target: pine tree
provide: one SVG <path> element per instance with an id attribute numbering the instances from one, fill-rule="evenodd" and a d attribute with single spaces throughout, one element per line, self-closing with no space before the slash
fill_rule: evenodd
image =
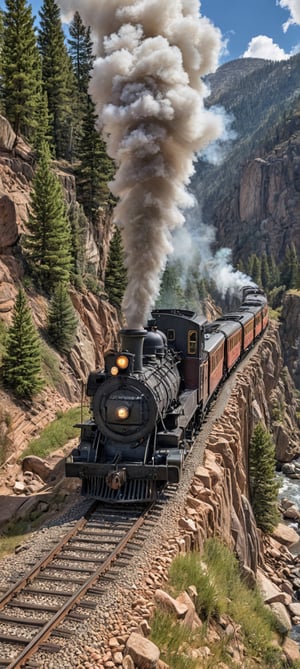
<path id="1" fill-rule="evenodd" d="M 270 284 L 270 288 L 272 289 L 279 286 L 280 284 L 280 271 L 277 263 L 276 263 L 273 253 L 269 258 L 269 266 Z"/>
<path id="2" fill-rule="evenodd" d="M 259 257 L 255 254 L 254 253 L 253 259 L 253 263 L 251 276 L 253 280 L 257 286 L 262 286 L 261 267 L 261 261 Z"/>
<path id="3" fill-rule="evenodd" d="M 80 290 L 83 286 L 82 277 L 85 271 L 86 261 L 86 255 L 85 251 L 89 225 L 88 221 L 81 206 L 76 201 L 75 203 L 71 203 L 68 214 L 71 228 L 71 251 L 72 257 L 71 282 Z"/>
<path id="4" fill-rule="evenodd" d="M 95 127 L 96 119 L 95 106 L 89 96 L 87 102 L 87 107 L 83 121 L 82 136 L 78 150 L 78 157 L 80 161 L 80 165 L 77 171 L 77 188 L 78 200 L 82 205 L 87 216 L 91 220 L 93 224 L 96 223 L 99 206 L 109 206 L 113 203 L 113 199 L 110 193 L 108 183 L 112 179 L 114 172 L 114 166 L 112 161 L 107 155 L 104 142 Z"/>
<path id="5" fill-rule="evenodd" d="M 270 275 L 268 258 L 266 253 L 265 251 L 262 255 L 261 260 L 261 278 L 262 288 L 266 291 L 269 289 L 270 285 Z"/>
<path id="6" fill-rule="evenodd" d="M 261 423 L 258 423 L 254 430 L 250 443 L 249 454 L 249 470 L 251 501 L 252 506 L 257 525 L 264 533 L 271 533 L 274 528 L 279 522 L 279 515 L 277 507 L 277 498 L 279 486 L 276 481 L 275 476 L 275 448 L 270 434 L 266 431 Z"/>
<path id="7" fill-rule="evenodd" d="M 287 246 L 281 272 L 281 282 L 285 285 L 287 289 L 293 289 L 298 287 L 299 271 L 299 263 L 296 249 L 294 244 L 292 241 L 291 245 Z"/>
<path id="8" fill-rule="evenodd" d="M 43 91 L 42 84 L 41 86 L 38 95 L 37 105 L 35 110 L 36 128 L 33 143 L 38 159 L 39 159 L 45 143 L 51 146 L 51 135 L 50 120 L 48 108 L 47 94 Z"/>
<path id="9" fill-rule="evenodd" d="M 91 38 L 91 29 L 83 24 L 80 14 L 76 11 L 72 21 L 69 26 L 70 39 L 68 39 L 69 53 L 71 59 L 76 85 L 74 108 L 75 118 L 72 147 L 73 151 L 72 158 L 77 160 L 78 156 L 79 145 L 83 132 L 83 120 L 86 113 L 88 102 L 88 89 L 93 63 L 95 58 L 93 54 L 93 44 Z"/>
<path id="10" fill-rule="evenodd" d="M 244 263 L 242 259 L 241 259 L 237 262 L 236 267 L 237 271 L 238 271 L 245 274 L 246 272 Z"/>
<path id="11" fill-rule="evenodd" d="M 48 332 L 50 340 L 59 351 L 63 353 L 68 353 L 74 344 L 77 325 L 77 320 L 72 302 L 65 284 L 59 283 L 55 289 L 51 300 L 48 318 Z"/>
<path id="12" fill-rule="evenodd" d="M 156 307 L 161 308 L 183 308 L 185 305 L 185 300 L 182 288 L 180 284 L 178 268 L 175 264 L 168 263 L 162 277 L 159 296 L 156 303 Z"/>
<path id="13" fill-rule="evenodd" d="M 111 241 L 105 276 L 105 289 L 108 295 L 110 303 L 116 308 L 120 310 L 124 293 L 126 286 L 127 271 L 124 265 L 124 253 L 120 229 L 117 227 Z"/>
<path id="14" fill-rule="evenodd" d="M 72 21 L 69 26 L 70 39 L 68 39 L 69 51 L 77 84 L 78 91 L 86 96 L 88 92 L 88 87 L 91 76 L 91 71 L 95 57 L 93 54 L 93 45 L 91 37 L 91 29 L 83 24 L 82 20 L 78 11 L 76 11 Z"/>
<path id="15" fill-rule="evenodd" d="M 24 290 L 20 289 L 17 296 L 13 316 L 12 324 L 8 331 L 6 351 L 3 364 L 3 378 L 4 384 L 8 385 L 18 397 L 26 398 L 30 398 L 41 389 L 43 382 L 41 376 L 41 359 L 40 344 L 38 335 L 32 320 L 31 313 L 26 298 Z"/>
<path id="16" fill-rule="evenodd" d="M 32 272 L 43 289 L 47 292 L 51 292 L 59 281 L 68 283 L 70 275 L 71 263 L 70 240 L 70 224 L 65 212 L 65 205 L 60 181 L 51 169 L 49 148 L 44 144 L 41 150 L 41 156 L 33 182 L 33 191 L 31 196 L 32 212 L 28 221 L 28 228 L 31 234 L 25 240 L 25 249 Z"/>
<path id="17" fill-rule="evenodd" d="M 22 132 L 29 140 L 33 136 L 36 125 L 35 118 L 35 112 L 41 78 L 40 57 L 37 45 L 31 8 L 25 0 L 6 0 L 7 10 L 4 14 L 4 27 L 3 38 L 2 91 L 5 114 L 12 126 L 17 136 Z"/>
<path id="18" fill-rule="evenodd" d="M 44 0 L 40 13 L 40 27 L 38 37 L 38 42 L 42 58 L 42 77 L 45 90 L 47 94 L 48 104 L 51 126 L 51 135 L 56 157 L 68 159 L 72 150 L 73 115 L 74 91 L 74 78 L 72 66 L 65 44 L 63 30 L 60 15 L 60 11 L 54 0 Z"/>

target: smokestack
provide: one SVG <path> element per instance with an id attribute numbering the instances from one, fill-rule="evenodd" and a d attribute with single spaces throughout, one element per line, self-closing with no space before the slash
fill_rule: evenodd
<path id="1" fill-rule="evenodd" d="M 138 372 L 142 372 L 143 347 L 144 339 L 147 333 L 147 331 L 143 329 L 122 329 L 120 333 L 122 340 L 122 349 L 127 351 L 135 355 L 134 362 L 134 371 Z"/>

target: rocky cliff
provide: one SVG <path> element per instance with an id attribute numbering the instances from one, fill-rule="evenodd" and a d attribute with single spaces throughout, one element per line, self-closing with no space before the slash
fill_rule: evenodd
<path id="1" fill-rule="evenodd" d="M 38 435 L 45 426 L 56 417 L 57 411 L 63 410 L 80 401 L 82 386 L 91 370 L 102 367 L 104 351 L 116 346 L 119 323 L 115 309 L 105 300 L 86 290 L 80 293 L 72 289 L 70 295 L 78 317 L 78 323 L 75 342 L 69 356 L 59 356 L 55 349 L 51 349 L 51 359 L 59 371 L 59 380 L 54 388 L 49 386 L 30 403 L 16 402 L 12 395 L 0 389 L 1 408 L 0 413 L 0 444 L 5 444 L 7 458 L 12 456 L 11 465 L 15 461 L 30 439 Z M 0 318 L 9 326 L 19 283 L 24 277 L 24 266 L 19 236 L 26 232 L 26 226 L 30 209 L 30 195 L 36 163 L 35 156 L 30 147 L 21 138 L 17 139 L 8 121 L 0 115 Z M 101 211 L 95 229 L 91 226 L 85 231 L 85 251 L 88 264 L 93 267 L 100 280 L 104 280 L 104 269 L 112 230 L 111 211 Z M 27 294 L 34 321 L 43 340 L 45 330 L 49 303 L 46 297 L 30 289 Z M 67 205 L 76 202 L 75 180 L 69 165 L 55 163 L 54 168 L 61 181 Z"/>
<path id="2" fill-rule="evenodd" d="M 287 366 L 297 389 L 300 390 L 300 306 L 300 291 L 288 291 L 284 297 L 281 315 L 280 333 L 284 362 Z"/>
<path id="3" fill-rule="evenodd" d="M 260 59 L 239 59 L 225 64 L 208 78 L 210 94 L 206 101 L 207 105 L 222 109 L 227 118 L 228 128 L 215 151 L 200 158 L 196 166 L 193 188 L 201 204 L 204 223 L 216 227 L 216 247 L 232 247 L 234 263 L 242 259 L 246 262 L 251 252 L 260 255 L 264 251 L 275 256 L 276 261 L 282 261 L 286 246 L 293 240 L 300 254 L 299 220 L 300 200 L 300 96 L 300 53 L 287 61 L 273 62 Z"/>
<path id="4" fill-rule="evenodd" d="M 19 243 L 20 235 L 25 232 L 30 208 L 30 195 L 35 167 L 35 157 L 30 147 L 21 139 L 17 138 L 5 117 L 0 117 L 0 318 L 9 324 L 19 283 L 24 274 L 24 268 L 21 249 Z M 88 291 L 77 293 L 74 289 L 70 294 L 78 316 L 78 324 L 76 342 L 69 356 L 61 359 L 59 364 L 64 373 L 64 380 L 59 390 L 70 402 L 78 400 L 80 393 L 80 381 L 85 381 L 89 371 L 103 365 L 103 352 L 115 345 L 119 325 L 116 313 L 105 299 L 101 299 Z M 93 266 L 100 279 L 104 279 L 104 270 L 112 229 L 111 212 L 99 212 L 99 220 L 96 226 L 86 231 L 85 250 L 89 264 Z M 55 168 L 63 187 L 67 204 L 76 202 L 75 178 L 67 165 L 55 164 Z M 36 325 L 42 331 L 46 323 L 48 301 L 42 296 L 30 291 L 28 297 Z"/>
<path id="5" fill-rule="evenodd" d="M 260 537 L 255 524 L 249 501 L 248 474 L 248 456 L 249 442 L 255 426 L 259 420 L 273 434 L 277 461 L 282 463 L 290 460 L 300 454 L 299 432 L 296 416 L 296 403 L 293 397 L 291 382 L 283 371 L 283 364 L 277 327 L 271 325 L 267 333 L 255 352 L 238 372 L 229 401 L 214 425 L 207 440 L 203 466 L 197 470 L 191 492 L 198 502 L 187 499 L 187 509 L 196 508 L 199 517 L 197 541 L 201 543 L 208 536 L 218 535 L 223 537 L 236 551 L 244 568 L 256 572 L 257 565 L 263 560 L 261 549 Z M 274 420 L 274 413 L 278 406 L 282 407 L 281 415 Z"/>
<path id="6" fill-rule="evenodd" d="M 217 229 L 218 247 L 231 245 L 234 258 L 246 260 L 253 253 L 262 254 L 265 250 L 269 256 L 272 252 L 277 260 L 282 260 L 287 246 L 294 242 L 300 255 L 300 115 L 295 115 L 285 127 L 285 136 L 278 139 L 271 151 L 264 152 L 262 146 L 254 158 L 246 162 L 235 175 L 237 182 L 232 190 L 225 190 L 223 200 L 213 204 L 210 199 L 203 208 Z"/>

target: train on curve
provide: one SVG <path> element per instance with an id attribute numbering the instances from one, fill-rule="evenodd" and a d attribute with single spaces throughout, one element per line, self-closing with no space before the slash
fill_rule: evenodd
<path id="1" fill-rule="evenodd" d="M 82 494 L 104 501 L 115 502 L 150 501 L 168 483 L 178 483 L 181 478 L 185 459 L 192 445 L 193 438 L 221 384 L 266 329 L 268 322 L 268 307 L 265 293 L 256 287 L 247 286 L 242 289 L 242 302 L 237 310 L 221 316 L 212 323 L 188 310 L 174 309 L 158 309 L 152 312 L 152 319 L 145 330 L 121 330 L 122 345 L 120 351 L 109 352 L 105 357 L 105 370 L 90 373 L 87 384 L 87 394 L 91 399 L 91 419 L 79 425 L 81 432 L 80 442 L 65 461 L 66 477 L 79 477 L 82 481 Z"/>

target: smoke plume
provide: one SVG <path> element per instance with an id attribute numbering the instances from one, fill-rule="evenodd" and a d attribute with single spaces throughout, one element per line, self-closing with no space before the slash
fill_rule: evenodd
<path id="1" fill-rule="evenodd" d="M 172 232 L 184 223 L 184 210 L 193 204 L 193 199 L 186 189 L 194 170 L 193 164 L 196 153 L 203 149 L 222 132 L 222 119 L 204 108 L 205 86 L 201 80 L 202 76 L 216 69 L 221 42 L 220 32 L 204 17 L 199 17 L 199 0 L 59 0 L 63 12 L 77 9 L 87 25 L 91 25 L 97 54 L 90 89 L 99 119 L 99 128 L 106 138 L 108 154 L 115 160 L 117 171 L 110 190 L 119 199 L 115 211 L 115 219 L 122 231 L 128 274 L 128 284 L 123 304 L 127 325 L 132 328 L 143 326 L 159 292 L 160 278 L 168 256 L 172 251 Z"/>

